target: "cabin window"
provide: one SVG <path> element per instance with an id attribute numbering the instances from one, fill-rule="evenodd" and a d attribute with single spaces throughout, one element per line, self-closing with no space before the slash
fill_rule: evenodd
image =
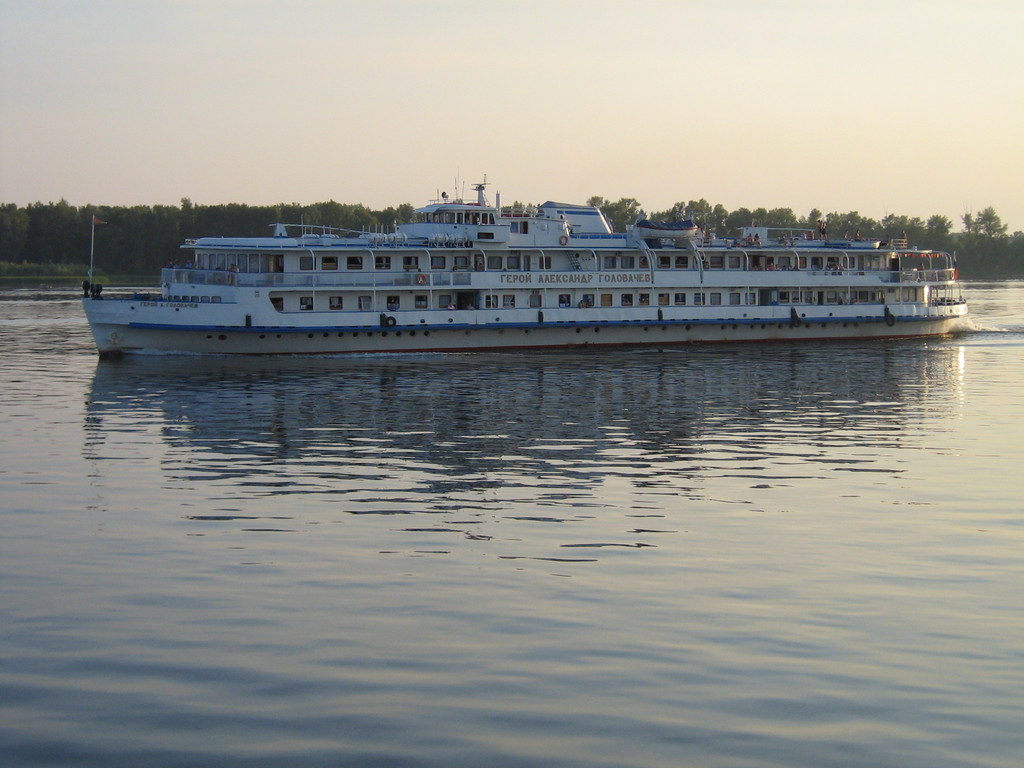
<path id="1" fill-rule="evenodd" d="M 627 256 L 622 256 L 620 260 L 620 264 L 622 269 L 631 269 L 635 268 L 635 261 L 636 261 L 634 256 L 629 255 Z"/>
<path id="2" fill-rule="evenodd" d="M 675 293 L 674 296 L 674 305 L 686 305 L 687 301 L 687 295 L 684 293 Z"/>
<path id="3" fill-rule="evenodd" d="M 532 308 L 538 308 L 542 306 L 542 295 L 536 291 L 530 294 L 529 301 L 529 306 Z"/>
<path id="4" fill-rule="evenodd" d="M 313 270 L 314 260 L 313 255 L 301 255 L 299 258 L 299 269 L 303 271 Z"/>
<path id="5" fill-rule="evenodd" d="M 511 294 L 506 294 L 502 296 L 502 302 L 503 308 L 515 308 L 515 295 Z"/>
<path id="6" fill-rule="evenodd" d="M 585 307 L 593 307 L 595 303 L 595 299 L 593 294 L 583 294 L 582 298 L 580 302 L 580 306 Z"/>
<path id="7" fill-rule="evenodd" d="M 454 303 L 452 300 L 452 296 L 448 294 L 439 294 L 438 297 L 438 309 L 454 309 Z"/>
<path id="8" fill-rule="evenodd" d="M 729 297 L 729 301 L 730 305 L 740 305 L 742 296 L 740 292 L 736 291 L 737 292 L 730 292 Z"/>
<path id="9" fill-rule="evenodd" d="M 676 257 L 675 261 L 675 265 L 677 269 L 689 269 L 689 257 L 685 255 L 681 255 Z"/>
<path id="10" fill-rule="evenodd" d="M 485 296 L 485 308 L 490 309 L 498 307 L 498 297 L 493 295 L 489 294 Z"/>
<path id="11" fill-rule="evenodd" d="M 386 298 L 386 306 L 389 311 L 396 311 L 400 309 L 400 297 L 397 295 L 387 295 Z"/>
<path id="12" fill-rule="evenodd" d="M 722 305 L 722 294 L 718 292 L 712 292 L 710 295 L 710 305 Z"/>
<path id="13" fill-rule="evenodd" d="M 346 268 L 349 270 L 363 270 L 363 257 L 359 256 L 348 256 L 346 262 Z"/>
<path id="14" fill-rule="evenodd" d="M 404 256 L 403 259 L 403 268 L 406 270 L 419 270 L 419 256 Z"/>
<path id="15" fill-rule="evenodd" d="M 361 295 L 358 299 L 359 310 L 364 311 L 368 311 L 373 308 L 372 297 L 368 295 Z"/>
<path id="16" fill-rule="evenodd" d="M 634 302 L 634 298 L 632 294 L 623 293 L 620 298 L 620 305 L 623 307 L 632 307 Z"/>
<path id="17" fill-rule="evenodd" d="M 722 269 L 724 265 L 724 260 L 722 255 L 712 255 L 710 258 L 710 268 L 715 269 Z"/>
<path id="18" fill-rule="evenodd" d="M 260 271 L 260 254 L 248 254 L 248 272 L 256 273 Z"/>
<path id="19" fill-rule="evenodd" d="M 343 297 L 334 295 L 329 297 L 329 310 L 339 310 L 343 309 Z"/>
<path id="20" fill-rule="evenodd" d="M 432 270 L 444 270 L 446 267 L 446 260 L 444 255 L 431 255 L 431 263 L 430 265 Z"/>
<path id="21" fill-rule="evenodd" d="M 538 265 L 539 269 L 544 270 L 548 270 L 552 269 L 552 257 L 549 255 L 542 255 L 538 257 Z"/>
<path id="22" fill-rule="evenodd" d="M 779 294 L 779 303 L 786 304 L 790 303 L 790 292 L 785 290 L 781 290 Z"/>
<path id="23" fill-rule="evenodd" d="M 740 257 L 737 255 L 730 255 L 728 258 L 728 269 L 740 269 Z"/>
<path id="24" fill-rule="evenodd" d="M 321 260 L 321 268 L 325 271 L 336 271 L 338 268 L 338 256 L 323 256 Z"/>
<path id="25" fill-rule="evenodd" d="M 603 307 L 609 307 L 613 306 L 613 298 L 612 294 L 605 293 L 600 295 L 601 305 Z"/>
<path id="26" fill-rule="evenodd" d="M 571 296 L 568 294 L 558 294 L 558 306 L 561 308 L 568 308 L 571 303 Z"/>
<path id="27" fill-rule="evenodd" d="M 454 269 L 459 270 L 465 270 L 469 268 L 469 260 L 468 256 L 464 255 L 458 255 L 454 257 Z"/>
<path id="28" fill-rule="evenodd" d="M 299 309 L 302 311 L 311 311 L 313 308 L 313 296 L 299 296 Z"/>
<path id="29" fill-rule="evenodd" d="M 658 269 L 670 269 L 671 267 L 672 260 L 670 256 L 662 255 L 658 257 Z"/>
<path id="30" fill-rule="evenodd" d="M 418 309 L 424 309 L 428 308 L 428 299 L 427 295 L 423 294 L 416 294 L 414 297 L 414 307 Z"/>
<path id="31" fill-rule="evenodd" d="M 519 222 L 514 221 L 510 223 L 510 232 L 515 234 L 519 234 Z"/>
<path id="32" fill-rule="evenodd" d="M 507 268 L 511 270 L 519 270 L 521 267 L 521 260 L 519 255 L 509 255 L 507 258 Z"/>
<path id="33" fill-rule="evenodd" d="M 487 269 L 492 270 L 501 270 L 502 266 L 502 257 L 499 255 L 489 255 L 487 258 Z"/>
<path id="34" fill-rule="evenodd" d="M 701 292 L 696 292 L 694 295 L 694 305 L 701 306 L 705 304 L 705 294 Z"/>
<path id="35" fill-rule="evenodd" d="M 670 303 L 670 295 L 667 293 L 659 293 L 658 296 L 658 306 L 668 306 Z"/>
<path id="36" fill-rule="evenodd" d="M 380 271 L 389 271 L 391 268 L 391 256 L 376 255 L 374 259 L 374 269 Z"/>
<path id="37" fill-rule="evenodd" d="M 638 297 L 640 306 L 650 306 L 650 293 L 641 293 Z"/>
<path id="38" fill-rule="evenodd" d="M 603 260 L 603 268 L 606 269 L 611 270 L 616 268 L 616 258 L 613 256 L 605 256 Z"/>
<path id="39" fill-rule="evenodd" d="M 279 312 L 283 312 L 283 297 L 271 297 L 270 301 L 274 309 Z"/>

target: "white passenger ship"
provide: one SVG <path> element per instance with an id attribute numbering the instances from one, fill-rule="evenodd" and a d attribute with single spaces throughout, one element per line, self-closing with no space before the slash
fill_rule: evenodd
<path id="1" fill-rule="evenodd" d="M 418 210 L 415 222 L 396 226 L 394 233 L 340 233 L 327 227 L 275 225 L 272 237 L 206 237 L 184 243 L 188 259 L 162 269 L 160 293 L 111 298 L 88 284 L 83 302 L 101 357 L 127 353 L 314 354 L 463 351 L 610 345 L 671 345 L 701 343 L 930 336 L 953 332 L 967 312 L 953 259 L 946 253 L 909 248 L 905 241 L 819 240 L 813 232 L 752 226 L 733 239 L 646 221 L 624 233 L 614 233 L 598 208 L 550 202 L 517 210 L 489 204 L 480 184 L 475 202 L 444 198 Z"/>

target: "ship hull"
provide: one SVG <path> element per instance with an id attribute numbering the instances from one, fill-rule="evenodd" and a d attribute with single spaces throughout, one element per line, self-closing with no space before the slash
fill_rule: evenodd
<path id="1" fill-rule="evenodd" d="M 845 314 L 805 312 L 797 322 L 792 316 L 768 315 L 738 318 L 692 317 L 659 319 L 655 313 L 634 319 L 561 321 L 555 320 L 513 321 L 485 324 L 452 321 L 444 324 L 397 321 L 389 327 L 309 324 L 300 328 L 233 325 L 204 326 L 162 325 L 89 318 L 100 355 L 106 357 L 133 354 L 297 355 L 458 352 L 610 346 L 666 346 L 715 343 L 787 342 L 807 340 L 920 337 L 946 335 L 962 329 L 965 312 L 950 306 L 941 312 L 922 314 Z"/>

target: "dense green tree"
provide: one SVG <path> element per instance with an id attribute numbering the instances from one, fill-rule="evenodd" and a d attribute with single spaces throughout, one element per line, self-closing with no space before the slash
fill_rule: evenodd
<path id="1" fill-rule="evenodd" d="M 639 215 L 641 208 L 640 204 L 635 198 L 621 198 L 614 203 L 596 195 L 588 200 L 588 204 L 599 208 L 611 224 L 613 231 L 618 232 L 624 232 L 628 226 L 633 224 Z"/>
<path id="2" fill-rule="evenodd" d="M 940 215 L 933 215 L 928 220 L 926 224 L 926 230 L 929 241 L 939 240 L 946 241 L 951 233 L 952 223 L 947 217 Z"/>
<path id="3" fill-rule="evenodd" d="M 7 204 L 0 207 L 0 257 L 4 254 L 22 254 L 25 250 L 29 232 L 30 220 L 27 210 L 14 204 Z"/>
<path id="4" fill-rule="evenodd" d="M 978 233 L 987 237 L 1004 237 L 1007 232 L 1007 225 L 1003 224 L 1000 218 L 991 206 L 985 208 L 974 217 L 974 224 Z"/>

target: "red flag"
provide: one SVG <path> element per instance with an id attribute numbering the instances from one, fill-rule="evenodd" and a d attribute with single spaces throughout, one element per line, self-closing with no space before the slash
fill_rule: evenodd
<path id="1" fill-rule="evenodd" d="M 107 223 L 103 221 L 94 215 L 93 218 L 93 223 L 94 225 Z"/>

